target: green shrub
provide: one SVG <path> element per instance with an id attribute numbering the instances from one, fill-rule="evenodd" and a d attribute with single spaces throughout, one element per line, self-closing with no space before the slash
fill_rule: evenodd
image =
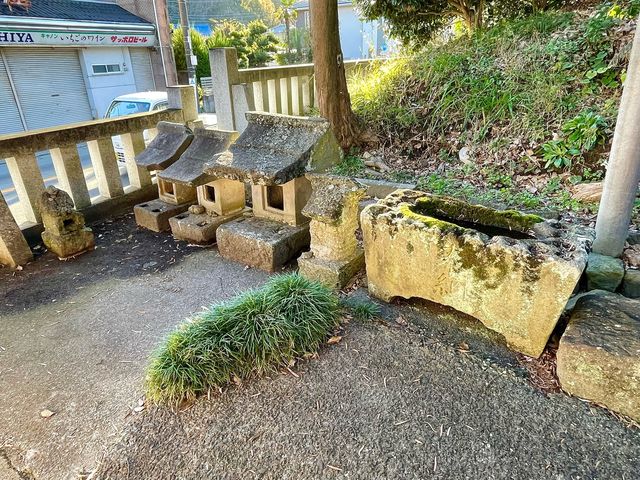
<path id="1" fill-rule="evenodd" d="M 286 274 L 273 277 L 262 289 L 250 291 L 222 304 L 213 306 L 181 325 L 170 334 L 153 356 L 146 376 L 146 393 L 150 401 L 177 404 L 184 400 L 192 399 L 212 388 L 221 387 L 234 380 L 261 375 L 287 365 L 294 359 L 316 351 L 323 340 L 338 323 L 340 307 L 338 297 L 327 287 L 295 274 Z"/>
<path id="2" fill-rule="evenodd" d="M 346 155 L 338 164 L 333 167 L 333 173 L 344 176 L 357 176 L 362 174 L 365 170 L 365 166 L 363 160 L 357 156 L 353 155 Z"/>

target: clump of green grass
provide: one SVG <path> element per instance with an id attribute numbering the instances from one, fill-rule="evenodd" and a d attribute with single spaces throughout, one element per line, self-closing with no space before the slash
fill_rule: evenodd
<path id="1" fill-rule="evenodd" d="M 346 155 L 338 164 L 333 167 L 333 173 L 344 176 L 356 176 L 360 175 L 364 172 L 365 168 L 364 161 L 356 155 Z"/>
<path id="2" fill-rule="evenodd" d="M 351 311 L 352 314 L 356 319 L 364 321 L 370 321 L 380 316 L 381 310 L 377 304 L 370 301 L 362 300 L 350 299 L 344 302 L 344 306 Z"/>
<path id="3" fill-rule="evenodd" d="M 321 284 L 295 274 L 287 274 L 273 277 L 263 288 L 247 292 L 227 302 L 212 306 L 180 326 L 172 332 L 154 354 L 148 368 L 146 380 L 146 393 L 149 400 L 160 403 L 177 404 L 185 400 L 190 400 L 212 388 L 221 387 L 233 380 L 262 375 L 287 365 L 294 359 L 316 351 L 323 340 L 338 324 L 340 308 L 339 299 L 331 290 Z"/>

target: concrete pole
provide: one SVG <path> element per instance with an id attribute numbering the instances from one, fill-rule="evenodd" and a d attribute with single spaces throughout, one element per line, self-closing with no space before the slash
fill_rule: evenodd
<path id="1" fill-rule="evenodd" d="M 640 28 L 636 27 L 634 39 L 611 150 L 604 183 L 603 195 L 600 203 L 596 225 L 596 237 L 593 247 L 593 252 L 618 258 L 622 253 L 627 236 L 631 216 L 640 180 Z"/>
<path id="2" fill-rule="evenodd" d="M 195 66 L 192 61 L 192 55 L 193 57 L 190 34 L 190 28 L 188 14 L 187 0 L 178 0 L 179 11 L 184 43 L 187 69 L 189 85 L 196 85 Z"/>

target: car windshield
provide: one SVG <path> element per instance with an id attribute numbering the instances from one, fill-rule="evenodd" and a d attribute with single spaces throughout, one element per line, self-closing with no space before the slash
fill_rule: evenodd
<path id="1" fill-rule="evenodd" d="M 108 112 L 106 116 L 108 118 L 114 118 L 134 114 L 148 112 L 150 109 L 151 104 L 148 102 L 124 101 L 114 101 L 110 107 Z"/>

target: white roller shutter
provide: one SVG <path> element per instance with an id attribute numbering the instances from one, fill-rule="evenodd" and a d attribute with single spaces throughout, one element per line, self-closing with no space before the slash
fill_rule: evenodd
<path id="1" fill-rule="evenodd" d="M 0 135 L 19 132 L 24 130 L 17 105 L 12 91 L 8 75 L 2 57 L 2 51 L 0 48 Z"/>
<path id="2" fill-rule="evenodd" d="M 155 88 L 151 63 L 148 48 L 129 48 L 132 69 L 134 76 L 137 92 L 154 91 Z"/>
<path id="3" fill-rule="evenodd" d="M 43 48 L 5 48 L 4 52 L 14 83 L 19 101 L 24 114 L 28 129 L 37 129 L 84 121 L 93 119 L 77 50 L 62 48 L 57 49 Z"/>

